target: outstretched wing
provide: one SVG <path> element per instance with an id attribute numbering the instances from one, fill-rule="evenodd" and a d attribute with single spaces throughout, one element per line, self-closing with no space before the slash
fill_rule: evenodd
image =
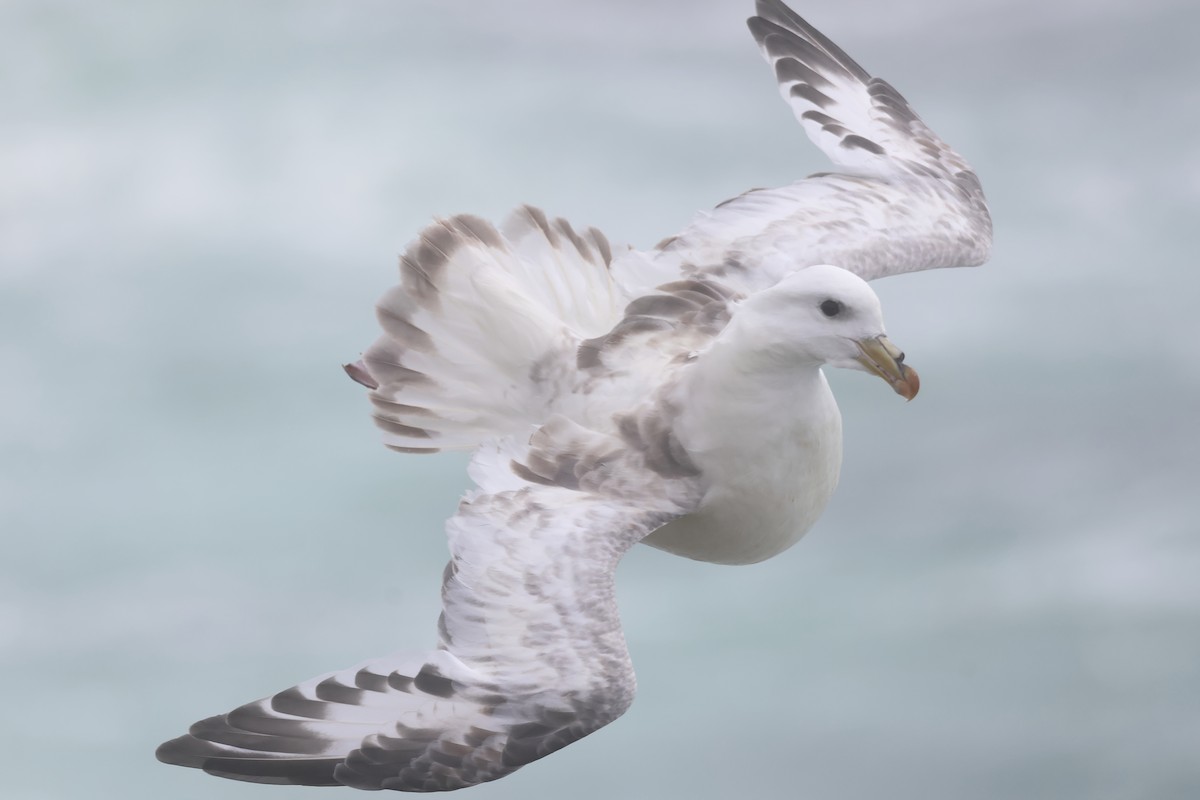
<path id="1" fill-rule="evenodd" d="M 899 92 L 882 79 L 872 77 L 846 53 L 779 0 L 757 0 L 757 15 L 747 23 L 766 60 L 774 67 L 781 94 L 813 142 L 844 172 L 883 177 L 903 172 L 930 177 L 954 178 L 958 173 L 971 173 L 968 163 L 927 127 Z"/>
<path id="2" fill-rule="evenodd" d="M 381 659 L 315 679 L 193 726 L 188 734 L 161 746 L 158 759 L 245 781 L 419 791 L 451 790 L 499 778 L 592 732 L 620 716 L 633 700 L 635 682 L 614 599 L 614 571 L 625 550 L 680 512 L 698 493 L 679 490 L 695 478 L 669 480 L 643 466 L 643 456 L 615 439 L 560 422 L 539 432 L 528 447 L 502 444 L 485 447 L 486 463 L 475 467 L 487 485 L 512 487 L 468 497 L 447 526 L 452 558 L 445 572 L 438 648 L 432 652 Z"/>
<path id="3" fill-rule="evenodd" d="M 890 84 L 869 74 L 836 45 L 778 0 L 757 0 L 757 15 L 747 23 L 778 79 L 780 91 L 813 142 L 831 159 L 838 172 L 820 173 L 779 189 L 752 190 L 717 206 L 642 258 L 649 263 L 614 263 L 614 271 L 623 276 L 639 268 L 662 281 L 675 274 L 712 274 L 748 293 L 762 289 L 798 269 L 822 263 L 835 264 L 868 279 L 929 268 L 977 265 L 988 259 L 992 236 L 991 220 L 980 182 L 966 161 L 939 138 Z"/>

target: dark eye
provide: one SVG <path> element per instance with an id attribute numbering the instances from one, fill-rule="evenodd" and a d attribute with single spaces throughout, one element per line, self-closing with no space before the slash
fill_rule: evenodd
<path id="1" fill-rule="evenodd" d="M 830 299 L 823 301 L 820 305 L 820 309 L 825 316 L 830 317 L 834 317 L 843 311 L 844 305 L 839 301 Z"/>

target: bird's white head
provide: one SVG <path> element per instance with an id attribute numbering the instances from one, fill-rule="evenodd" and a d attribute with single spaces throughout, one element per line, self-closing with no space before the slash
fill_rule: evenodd
<path id="1" fill-rule="evenodd" d="M 904 354 L 887 339 L 879 298 L 865 281 L 848 271 L 832 265 L 817 265 L 797 271 L 770 288 L 754 294 L 739 306 L 731 323 L 750 350 L 759 357 L 782 366 L 793 364 L 814 364 L 862 370 L 886 379 L 897 393 L 910 400 L 918 393 L 919 381 L 916 371 L 904 363 Z"/>

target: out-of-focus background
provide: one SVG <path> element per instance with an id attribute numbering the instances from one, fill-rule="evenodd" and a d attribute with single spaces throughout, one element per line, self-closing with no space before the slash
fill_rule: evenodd
<path id="1" fill-rule="evenodd" d="M 0 10 L 0 667 L 6 689 L 0 727 L 6 798 L 315 798 L 331 791 L 240 784 L 155 763 L 152 749 L 197 719 L 370 656 L 432 644 L 445 546 L 440 527 L 466 485 L 463 456 L 403 457 L 379 447 L 362 391 L 340 372 L 374 338 L 373 300 L 394 281 L 396 255 L 431 216 L 468 210 L 494 219 L 525 201 L 644 248 L 682 227 L 693 213 L 752 186 L 780 185 L 826 166 L 791 118 L 743 25 L 752 3 L 679 0 L 448 2 L 6 0 Z M 891 332 L 923 374 L 923 394 L 909 405 L 866 375 L 834 374 L 848 438 L 842 487 L 820 525 L 797 548 L 759 567 L 717 568 L 638 548 L 620 569 L 620 598 L 642 692 L 631 713 L 599 734 L 470 796 L 482 798 L 1157 798 L 1200 797 L 1200 360 L 1196 341 L 1200 191 L 1200 6 L 1190 0 L 916 0 L 909 2 L 809 0 L 796 8 L 871 70 L 899 87 L 931 125 L 975 164 L 993 205 L 997 247 L 987 268 L 914 274 L 878 282 Z"/>

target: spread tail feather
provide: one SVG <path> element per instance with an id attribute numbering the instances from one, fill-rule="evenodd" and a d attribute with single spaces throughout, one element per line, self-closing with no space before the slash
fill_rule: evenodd
<path id="1" fill-rule="evenodd" d="M 500 230 L 478 217 L 461 215 L 429 225 L 401 259 L 401 281 L 381 298 L 376 309 L 383 333 L 358 362 L 344 367 L 352 379 L 370 389 L 374 419 L 383 432 L 384 443 L 396 450 L 415 452 L 473 448 L 485 439 L 518 431 L 539 420 L 571 379 L 577 341 L 606 331 L 619 319 L 626 300 L 609 273 L 612 251 L 604 236 L 593 228 L 579 233 L 562 219 L 549 219 L 542 211 L 525 206 L 513 213 Z"/>

